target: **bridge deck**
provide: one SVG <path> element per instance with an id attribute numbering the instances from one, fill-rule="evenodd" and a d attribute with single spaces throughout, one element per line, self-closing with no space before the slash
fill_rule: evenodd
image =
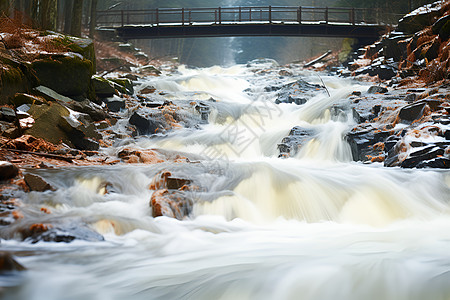
<path id="1" fill-rule="evenodd" d="M 347 8 L 288 7 L 266 6 L 268 7 L 229 7 L 207 8 L 177 8 L 167 9 L 104 11 L 99 11 L 97 24 L 102 27 L 114 28 L 120 37 L 127 39 L 140 39 L 186 37 L 241 36 L 325 36 L 336 37 L 377 38 L 386 30 L 386 26 L 377 21 L 379 10 Z"/>

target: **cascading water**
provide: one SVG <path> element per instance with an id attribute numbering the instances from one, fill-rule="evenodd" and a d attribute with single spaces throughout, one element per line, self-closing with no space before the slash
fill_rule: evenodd
<path id="1" fill-rule="evenodd" d="M 60 217 L 68 222 L 83 223 L 104 236 L 104 242 L 75 241 L 69 244 L 19 242 L 12 239 L 0 241 L 2 249 L 15 253 L 28 271 L 3 291 L 2 299 L 197 299 L 450 299 L 450 196 L 450 172 L 435 170 L 405 170 L 351 162 L 351 151 L 343 137 L 353 118 L 333 115 L 331 107 L 345 104 L 348 95 L 355 89 L 366 90 L 365 86 L 340 78 L 324 77 L 331 96 L 319 91 L 304 105 L 274 104 L 274 95 L 262 90 L 276 77 L 256 75 L 243 65 L 229 68 L 189 69 L 181 67 L 178 73 L 142 81 L 142 86 L 153 85 L 174 102 L 191 97 L 206 100 L 212 109 L 207 123 L 196 129 L 181 128 L 159 137 L 142 137 L 133 141 L 134 146 L 186 153 L 192 163 L 179 164 L 168 162 L 146 166 L 128 165 L 39 171 L 58 188 L 55 192 L 30 193 L 27 200 L 30 205 L 51 207 L 52 213 L 49 218 Z M 191 192 L 193 207 L 191 216 L 181 221 L 166 217 L 152 218 L 149 200 L 153 191 L 148 188 L 151 180 L 160 170 L 170 170 L 173 174 L 190 179 L 201 188 Z M 307 128 L 316 133 L 295 156 L 287 159 L 278 158 L 277 145 L 295 125 Z M 312 82 L 320 82 L 315 74 L 297 70 L 297 76 Z M 114 188 L 106 195 L 101 184 L 106 180 Z"/>

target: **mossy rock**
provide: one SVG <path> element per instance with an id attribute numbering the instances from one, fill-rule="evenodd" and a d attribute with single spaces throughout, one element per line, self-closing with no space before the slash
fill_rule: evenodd
<path id="1" fill-rule="evenodd" d="M 8 104 L 11 98 L 18 92 L 29 92 L 33 87 L 37 85 L 37 79 L 32 72 L 28 66 L 12 59 L 4 55 L 0 54 L 0 104 Z"/>
<path id="2" fill-rule="evenodd" d="M 53 41 L 54 44 L 58 46 L 59 45 L 68 49 L 72 52 L 80 54 L 86 59 L 92 61 L 92 73 L 94 74 L 96 71 L 96 59 L 94 43 L 91 39 L 87 39 L 70 36 L 50 31 L 45 32 L 50 35 L 57 35 Z"/>
<path id="3" fill-rule="evenodd" d="M 99 76 L 93 76 L 91 79 L 92 84 L 94 87 L 95 92 L 98 97 L 104 98 L 111 97 L 115 94 L 116 90 L 115 87 L 115 83 L 107 79 L 103 78 Z"/>
<path id="4" fill-rule="evenodd" d="M 119 85 L 123 88 L 125 89 L 123 93 L 125 93 L 131 95 L 134 93 L 134 90 L 132 81 L 126 78 L 114 78 L 109 80 Z"/>
<path id="5" fill-rule="evenodd" d="M 72 55 L 43 55 L 32 63 L 32 66 L 41 84 L 48 87 L 57 92 L 65 96 L 88 96 L 90 85 L 90 79 L 93 74 L 92 71 L 92 62 L 77 55 L 72 53 Z"/>

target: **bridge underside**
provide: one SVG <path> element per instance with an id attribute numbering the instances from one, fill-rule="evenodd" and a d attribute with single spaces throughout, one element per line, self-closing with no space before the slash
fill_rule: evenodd
<path id="1" fill-rule="evenodd" d="M 227 37 L 250 36 L 280 36 L 303 37 L 332 37 L 355 38 L 367 40 L 376 40 L 386 31 L 386 27 L 371 25 L 359 25 L 327 24 L 247 24 L 239 24 L 210 24 L 206 25 L 194 25 L 186 26 L 176 25 L 172 26 L 168 25 L 161 26 L 141 25 L 128 25 L 121 27 L 115 28 L 117 35 L 124 40 L 135 39 L 183 38 L 202 37 Z"/>

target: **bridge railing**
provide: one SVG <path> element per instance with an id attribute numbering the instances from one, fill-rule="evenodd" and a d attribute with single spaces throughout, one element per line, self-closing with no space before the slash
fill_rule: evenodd
<path id="1" fill-rule="evenodd" d="M 184 26 L 209 23 L 210 24 L 223 24 L 252 22 L 283 23 L 328 23 L 363 24 L 380 24 L 380 11 L 376 9 L 342 8 L 328 7 L 302 7 L 265 6 L 263 7 L 227 7 L 205 8 L 158 8 L 146 10 L 121 10 L 99 11 L 97 14 L 97 23 L 99 26 L 112 27 L 116 27 L 128 25 L 140 25 L 165 26 L 169 25 Z"/>

